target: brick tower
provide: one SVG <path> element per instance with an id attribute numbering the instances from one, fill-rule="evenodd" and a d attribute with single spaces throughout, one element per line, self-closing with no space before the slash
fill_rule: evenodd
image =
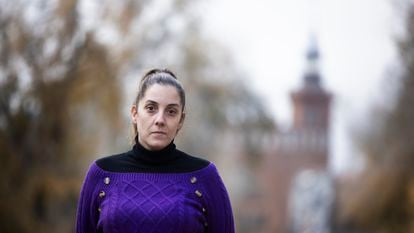
<path id="1" fill-rule="evenodd" d="M 307 66 L 303 76 L 303 81 L 301 87 L 290 94 L 293 110 L 293 123 L 291 128 L 284 132 L 279 132 L 273 141 L 270 152 L 263 159 L 263 165 L 260 170 L 260 180 L 263 195 L 261 204 L 263 211 L 262 219 L 263 223 L 259 232 L 267 232 L 284 233 L 290 230 L 289 210 L 288 202 L 293 180 L 300 172 L 309 169 L 326 171 L 327 169 L 329 154 L 329 140 L 330 108 L 331 94 L 324 90 L 318 65 L 319 61 L 319 53 L 316 43 L 311 42 L 306 55 L 307 62 Z"/>
<path id="2" fill-rule="evenodd" d="M 291 93 L 291 97 L 293 108 L 293 126 L 289 133 L 297 135 L 302 139 L 303 144 L 302 144 L 296 148 L 306 150 L 305 154 L 312 154 L 313 157 L 321 157 L 316 160 L 325 161 L 318 164 L 319 166 L 326 167 L 328 158 L 329 148 L 330 103 L 331 99 L 331 94 L 324 90 L 321 85 L 321 77 L 319 71 L 319 53 L 315 43 L 311 43 L 307 53 L 307 67 L 303 79 L 302 87 L 298 90 Z"/>

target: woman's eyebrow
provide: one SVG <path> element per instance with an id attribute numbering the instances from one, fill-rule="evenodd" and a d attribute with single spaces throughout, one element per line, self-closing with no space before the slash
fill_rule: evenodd
<path id="1" fill-rule="evenodd" d="M 147 104 L 159 104 L 155 101 L 151 100 L 147 100 L 146 103 Z"/>
<path id="2" fill-rule="evenodd" d="M 168 104 L 167 107 L 178 107 L 181 105 L 174 103 L 170 104 Z"/>
<path id="3" fill-rule="evenodd" d="M 144 103 L 148 104 L 152 104 L 159 105 L 159 103 L 153 100 L 146 100 L 146 102 Z M 168 107 L 180 107 L 180 104 L 176 103 L 171 103 L 166 106 Z"/>

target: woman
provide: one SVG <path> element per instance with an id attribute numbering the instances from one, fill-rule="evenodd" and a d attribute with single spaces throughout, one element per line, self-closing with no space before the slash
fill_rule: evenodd
<path id="1" fill-rule="evenodd" d="M 192 232 L 231 233 L 235 232 L 231 207 L 227 192 L 214 164 L 210 162 L 187 154 L 177 149 L 174 143 L 174 139 L 183 124 L 185 117 L 185 92 L 175 75 L 169 70 L 153 69 L 144 75 L 141 81 L 136 99 L 131 108 L 131 114 L 135 135 L 135 144 L 131 151 L 99 159 L 91 165 L 85 179 L 78 204 L 76 231 L 80 233 L 92 233 L 96 232 L 113 233 L 159 233 L 175 232 L 180 233 Z"/>

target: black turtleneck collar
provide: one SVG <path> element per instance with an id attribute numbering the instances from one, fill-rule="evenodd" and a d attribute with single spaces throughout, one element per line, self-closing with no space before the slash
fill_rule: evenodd
<path id="1" fill-rule="evenodd" d="M 175 153 L 176 151 L 176 147 L 173 141 L 171 143 L 164 148 L 160 150 L 156 151 L 152 151 L 147 149 L 138 142 L 134 145 L 132 151 L 131 155 L 137 160 L 140 162 L 145 163 L 157 165 L 158 164 L 165 164 L 169 163 L 178 158 L 179 154 L 180 153 Z"/>
<path id="2" fill-rule="evenodd" d="M 151 151 L 144 148 L 141 144 L 137 142 L 130 151 L 123 153 L 105 157 L 97 160 L 96 163 L 102 170 L 113 172 L 121 172 L 128 173 L 133 172 L 156 173 L 178 173 L 195 171 L 205 167 L 210 163 L 209 161 L 189 155 L 177 149 L 173 142 L 163 149 L 158 151 Z"/>

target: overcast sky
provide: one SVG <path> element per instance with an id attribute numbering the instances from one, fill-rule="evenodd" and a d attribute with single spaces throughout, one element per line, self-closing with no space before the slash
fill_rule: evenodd
<path id="1" fill-rule="evenodd" d="M 291 113 L 289 92 L 300 86 L 305 65 L 305 54 L 311 33 L 315 35 L 321 54 L 321 71 L 324 87 L 334 94 L 332 125 L 333 138 L 331 167 L 337 172 L 347 171 L 353 164 L 355 152 L 349 139 L 349 128 L 355 121 L 366 116 L 368 108 L 377 100 L 389 67 L 395 64 L 396 52 L 393 40 L 395 36 L 395 11 L 390 0 L 285 0 L 209 0 L 202 6 L 205 34 L 219 41 L 230 50 L 241 69 L 251 77 L 254 89 L 266 102 L 279 124 L 286 126 L 290 125 Z"/>

